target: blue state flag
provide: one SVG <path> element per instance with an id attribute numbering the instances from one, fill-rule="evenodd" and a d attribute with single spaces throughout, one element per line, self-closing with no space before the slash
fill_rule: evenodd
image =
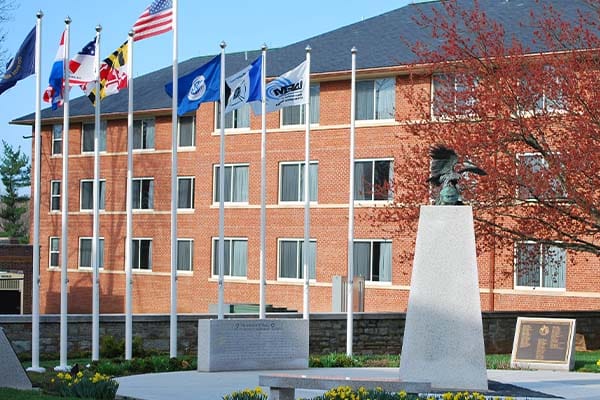
<path id="1" fill-rule="evenodd" d="M 10 88 L 16 85 L 17 82 L 35 73 L 35 54 L 36 28 L 34 27 L 27 36 L 16 54 L 8 63 L 5 71 L 0 80 L 0 94 L 1 94 Z"/>
<path id="2" fill-rule="evenodd" d="M 220 80 L 221 68 L 220 55 L 216 55 L 212 60 L 190 73 L 178 79 L 178 115 L 180 116 L 197 109 L 201 103 L 219 101 L 220 99 Z M 165 92 L 172 98 L 173 92 L 173 84 L 172 82 L 165 85 Z"/>
<path id="3" fill-rule="evenodd" d="M 225 114 L 239 108 L 246 103 L 263 100 L 261 91 L 262 87 L 262 55 L 256 59 L 256 60 L 246 67 L 235 74 L 226 79 L 226 103 Z"/>

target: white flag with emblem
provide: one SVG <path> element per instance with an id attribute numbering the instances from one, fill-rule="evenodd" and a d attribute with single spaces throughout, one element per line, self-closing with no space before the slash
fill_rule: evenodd
<path id="1" fill-rule="evenodd" d="M 308 73 L 307 62 L 305 61 L 293 69 L 283 74 L 266 85 L 266 113 L 278 110 L 285 107 L 302 104 L 306 104 L 309 100 L 310 92 L 308 82 Z M 255 114 L 261 114 L 261 107 L 260 103 L 252 103 L 253 110 Z"/>

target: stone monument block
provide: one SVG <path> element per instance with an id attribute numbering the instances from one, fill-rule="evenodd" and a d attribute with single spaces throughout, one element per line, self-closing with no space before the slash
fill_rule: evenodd
<path id="1" fill-rule="evenodd" d="M 470 206 L 421 206 L 409 298 L 400 364 L 400 379 L 415 382 L 430 382 L 433 389 L 473 390 L 483 391 L 488 389 L 478 277 L 472 210 Z"/>
<path id="2" fill-rule="evenodd" d="M 309 321 L 302 319 L 226 319 L 216 320 L 198 320 L 198 370 L 203 372 L 282 369 L 301 369 L 308 368 L 309 346 Z"/>
<path id="3" fill-rule="evenodd" d="M 32 386 L 31 382 L 11 345 L 2 328 L 0 328 L 0 387 L 13 388 L 23 390 L 31 390 Z"/>

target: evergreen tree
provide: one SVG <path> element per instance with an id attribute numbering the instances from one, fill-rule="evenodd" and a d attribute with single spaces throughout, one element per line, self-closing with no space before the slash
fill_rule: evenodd
<path id="1" fill-rule="evenodd" d="M 31 186 L 30 167 L 28 157 L 21 151 L 20 147 L 15 151 L 12 146 L 7 143 L 3 140 L 3 152 L 0 158 L 0 178 L 4 187 L 4 193 L 0 194 L 0 220 L 1 236 L 20 238 L 23 242 L 27 240 L 28 227 L 22 222 L 22 216 L 27 210 L 26 203 L 29 199 L 28 195 L 19 194 L 19 189 L 25 188 Z"/>

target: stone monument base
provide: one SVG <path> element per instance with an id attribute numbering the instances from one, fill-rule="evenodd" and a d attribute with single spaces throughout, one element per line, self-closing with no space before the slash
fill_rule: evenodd
<path id="1" fill-rule="evenodd" d="M 23 390 L 31 390 L 32 386 L 31 382 L 15 353 L 10 342 L 6 336 L 3 329 L 0 327 L 0 387 L 13 388 Z"/>
<path id="2" fill-rule="evenodd" d="M 400 364 L 400 380 L 416 382 L 430 382 L 433 389 L 446 389 L 484 391 L 488 389 L 478 277 L 472 210 L 470 206 L 421 206 L 410 290 Z"/>
<path id="3" fill-rule="evenodd" d="M 198 371 L 205 372 L 227 371 L 285 369 L 301 369 L 308 368 L 309 346 L 309 321 L 302 319 L 227 319 L 215 320 L 198 320 Z"/>

